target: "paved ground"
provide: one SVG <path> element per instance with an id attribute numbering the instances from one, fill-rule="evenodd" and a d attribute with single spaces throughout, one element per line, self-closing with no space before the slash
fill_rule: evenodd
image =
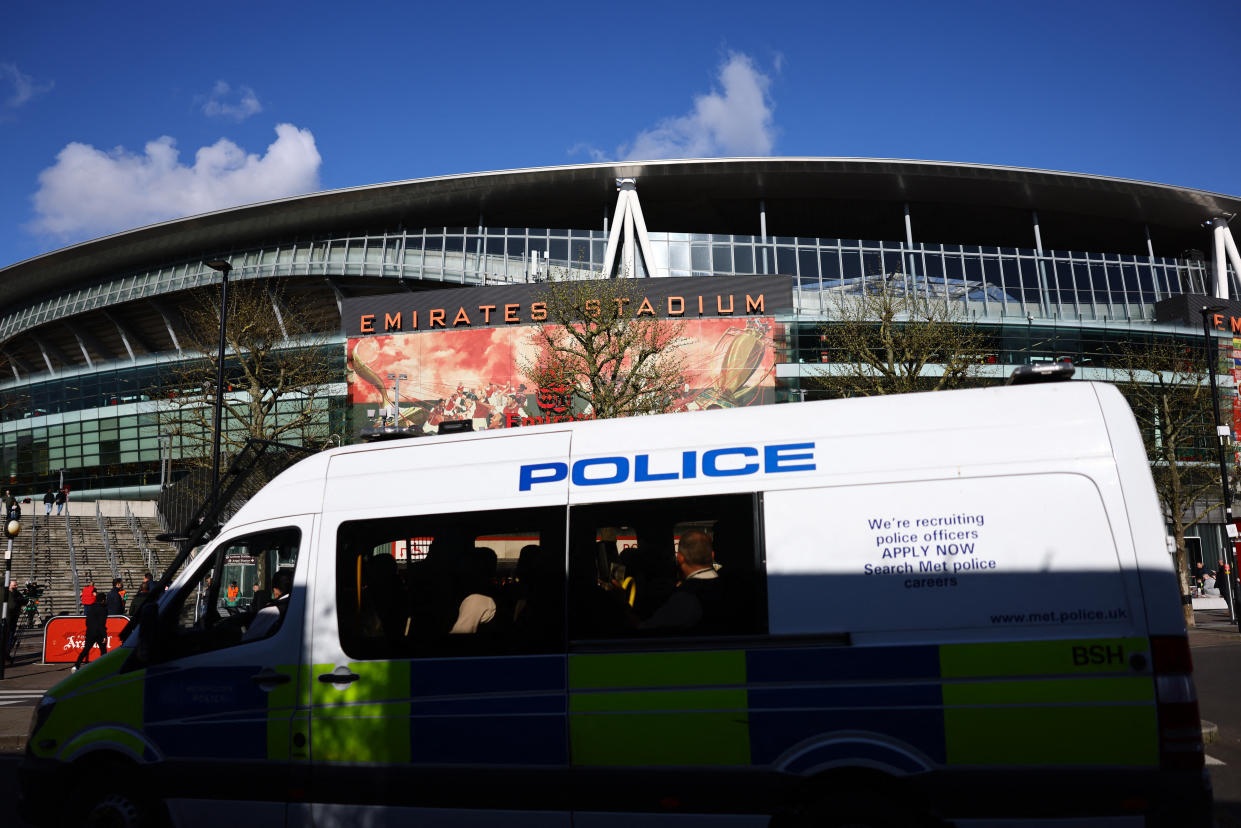
<path id="1" fill-rule="evenodd" d="M 1205 746 L 1215 792 L 1217 825 L 1223 828 L 1241 828 L 1241 698 L 1238 694 L 1238 682 L 1241 678 L 1241 636 L 1236 625 L 1228 621 L 1228 611 L 1215 610 L 1196 613 L 1197 627 L 1189 633 L 1201 714 L 1204 720 L 1215 724 L 1219 729 L 1217 740 Z"/>
<path id="2" fill-rule="evenodd" d="M 1235 623 L 1230 622 L 1227 611 L 1201 611 L 1196 614 L 1197 628 L 1189 632 L 1202 719 L 1218 726 L 1218 738 L 1206 748 L 1216 799 L 1217 825 L 1221 828 L 1241 828 L 1241 661 L 1241 636 Z M 43 692 L 68 674 L 68 665 L 42 665 L 35 662 L 33 654 L 19 656 L 18 665 L 6 669 L 4 680 L 0 680 L 0 803 L 14 801 L 16 794 L 15 773 L 33 710 Z M 0 806 L 3 828 L 26 828 L 25 824 Z"/>

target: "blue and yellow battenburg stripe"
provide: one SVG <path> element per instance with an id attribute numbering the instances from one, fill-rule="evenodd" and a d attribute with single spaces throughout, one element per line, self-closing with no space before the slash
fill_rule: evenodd
<path id="1" fill-rule="evenodd" d="M 178 757 L 434 765 L 670 767 L 774 767 L 794 773 L 860 755 L 911 771 L 934 766 L 1157 766 L 1158 739 L 1153 680 L 1129 668 L 1129 655 L 1149 652 L 1145 638 L 1128 638 L 879 647 L 767 647 L 755 649 L 574 654 L 558 656 L 356 662 L 349 665 L 360 680 L 343 688 L 313 680 L 334 664 L 279 667 L 291 680 L 265 693 L 252 682 L 256 667 L 153 668 L 121 674 L 121 653 L 108 656 L 53 688 L 61 702 L 33 747 L 37 755 L 68 757 L 98 742 L 121 746 L 146 759 Z M 821 734 L 868 734 L 872 738 L 805 747 Z"/>
<path id="2" fill-rule="evenodd" d="M 792 773 L 834 758 L 830 750 L 797 752 L 797 746 L 816 734 L 874 733 L 911 749 L 908 754 L 855 743 L 842 751 L 875 750 L 877 760 L 899 765 L 910 755 L 923 757 L 929 765 L 1038 765 L 1155 766 L 1158 746 L 1152 679 L 1129 673 L 1128 654 L 1149 650 L 1145 638 L 857 648 L 766 648 L 757 650 L 574 655 L 569 657 L 570 731 L 573 764 L 591 766 L 781 766 Z"/>

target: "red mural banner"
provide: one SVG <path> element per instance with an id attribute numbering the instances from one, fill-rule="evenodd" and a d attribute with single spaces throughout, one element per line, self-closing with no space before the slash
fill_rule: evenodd
<path id="1" fill-rule="evenodd" d="M 471 419 L 476 430 L 591 418 L 590 407 L 567 387 L 538 387 L 520 368 L 537 362 L 536 326 L 517 327 L 431 331 L 351 338 L 347 339 L 348 391 L 356 426 L 394 424 L 433 434 L 441 421 Z M 774 402 L 777 350 L 775 343 L 784 337 L 784 325 L 768 317 L 706 318 L 685 321 L 681 334 L 686 379 L 672 410 L 683 411 L 746 406 Z M 397 401 L 397 383 L 388 376 L 401 376 Z"/>
<path id="2" fill-rule="evenodd" d="M 76 661 L 81 652 L 85 642 L 86 628 L 86 619 L 84 615 L 77 616 L 60 616 L 50 619 L 44 627 L 43 663 L 63 663 Z M 109 651 L 121 644 L 119 635 L 130 620 L 125 616 L 109 616 L 106 623 L 107 640 L 106 645 Z M 98 647 L 93 647 L 86 660 L 92 661 L 99 657 Z"/>

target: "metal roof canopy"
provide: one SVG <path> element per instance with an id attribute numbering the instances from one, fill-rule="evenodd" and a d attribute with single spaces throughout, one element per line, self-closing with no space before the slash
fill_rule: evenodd
<path id="1" fill-rule="evenodd" d="M 1110 177 L 1000 166 L 909 160 L 846 158 L 747 158 L 607 163 L 453 175 L 329 191 L 218 211 L 144 227 L 73 245 L 0 269 L 0 307 L 12 307 L 144 267 L 255 246 L 264 242 L 307 237 L 320 233 L 439 226 L 475 227 L 481 217 L 487 225 L 599 229 L 614 203 L 617 177 L 635 177 L 651 231 L 759 234 L 756 201 L 767 200 L 769 232 L 777 236 L 827 235 L 806 225 L 842 213 L 830 204 L 848 202 L 869 222 L 881 220 L 883 233 L 837 235 L 848 238 L 902 238 L 900 204 L 956 206 L 961 209 L 960 237 L 934 241 L 1033 247 L 1032 235 L 1022 243 L 1007 238 L 975 239 L 968 224 L 985 219 L 991 208 L 1012 211 L 1039 210 L 1046 246 L 1057 249 L 1099 249 L 1057 242 L 1055 227 L 1081 238 L 1083 219 L 1108 238 L 1117 225 L 1149 225 L 1161 255 L 1177 255 L 1182 247 L 1206 247 L 1209 237 L 1201 223 L 1221 214 L 1241 212 L 1241 198 L 1186 188 Z M 925 222 L 939 236 L 952 231 L 953 217 L 938 211 Z M 919 215 L 914 207 L 914 240 L 931 241 L 919 232 Z M 817 201 L 823 210 L 804 210 Z M 891 217 L 884 206 L 897 205 Z"/>

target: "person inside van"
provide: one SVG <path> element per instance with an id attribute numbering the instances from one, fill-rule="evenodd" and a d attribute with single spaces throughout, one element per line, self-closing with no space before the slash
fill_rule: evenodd
<path id="1" fill-rule="evenodd" d="M 473 634 L 478 632 L 480 626 L 492 622 L 497 614 L 497 605 L 492 595 L 497 564 L 497 555 L 491 548 L 475 547 L 464 550 L 462 558 L 462 583 L 467 594 L 459 605 L 457 618 L 449 634 Z"/>
<path id="2" fill-rule="evenodd" d="M 722 579 L 713 565 L 714 555 L 710 537 L 702 530 L 690 530 L 682 535 L 675 557 L 681 577 L 680 583 L 669 598 L 647 619 L 639 624 L 639 629 L 687 634 L 711 634 L 723 628 L 726 610 Z"/>
<path id="3" fill-rule="evenodd" d="M 292 572 L 282 568 L 273 575 L 271 589 L 272 601 L 259 611 L 242 638 L 243 643 L 265 637 L 274 630 L 287 610 L 289 596 L 292 589 Z"/>

